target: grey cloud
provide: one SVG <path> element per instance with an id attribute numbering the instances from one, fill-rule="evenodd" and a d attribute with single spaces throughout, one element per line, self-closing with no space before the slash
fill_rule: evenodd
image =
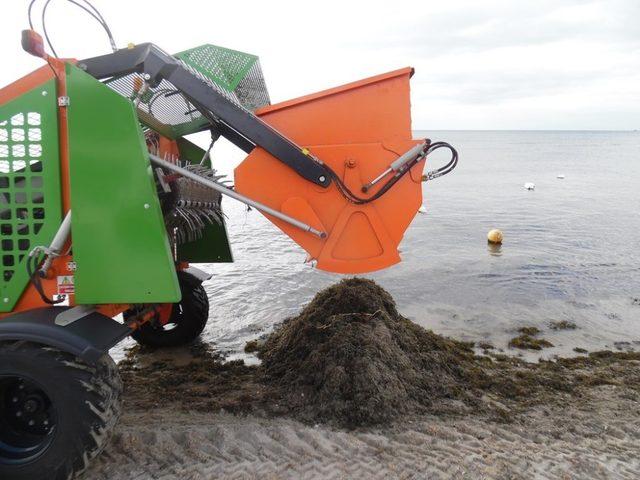
<path id="1" fill-rule="evenodd" d="M 352 43 L 383 49 L 407 49 L 414 54 L 437 55 L 465 52 L 476 52 L 503 47 L 526 46 L 569 40 L 587 40 L 613 42 L 632 48 L 640 48 L 640 2 L 629 0 L 616 0 L 605 3 L 596 1 L 564 1 L 510 2 L 499 8 L 485 8 L 482 2 L 478 2 L 472 7 L 451 12 L 431 14 L 427 11 L 420 15 L 409 19 L 401 25 L 389 25 L 385 35 L 381 35 L 376 39 L 366 38 Z M 607 5 L 605 18 L 576 21 L 563 21 L 553 16 L 567 6 Z M 479 31 L 475 34 L 468 33 L 474 29 Z"/>

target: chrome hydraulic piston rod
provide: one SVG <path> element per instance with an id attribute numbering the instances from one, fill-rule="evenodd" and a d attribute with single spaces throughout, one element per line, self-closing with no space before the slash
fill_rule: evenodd
<path id="1" fill-rule="evenodd" d="M 149 154 L 151 162 L 158 166 L 172 171 L 230 197 L 265 213 L 273 216 L 307 232 L 314 234 L 320 238 L 324 238 L 327 236 L 326 232 L 319 231 L 311 226 L 292 217 L 238 193 L 233 190 L 213 181 L 205 178 L 189 170 L 164 160 L 153 154 Z"/>

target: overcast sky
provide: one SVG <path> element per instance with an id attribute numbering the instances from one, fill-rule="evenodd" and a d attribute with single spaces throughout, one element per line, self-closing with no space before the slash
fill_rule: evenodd
<path id="1" fill-rule="evenodd" d="M 605 0 L 468 1 L 464 0 L 301 1 L 92 0 L 109 23 L 119 46 L 152 41 L 171 53 L 204 43 L 212 43 L 260 55 L 272 100 L 276 102 L 357 79 L 409 65 L 417 69 L 412 81 L 413 127 L 417 129 L 640 129 L 640 0 Z M 97 23 L 64 0 L 53 0 L 49 8 L 47 27 L 59 55 L 83 58 L 109 52 L 109 43 Z M 40 61 L 20 50 L 20 31 L 27 26 L 27 0 L 3 0 L 0 21 L 0 42 L 3 59 L 0 82 L 3 86 L 40 65 Z"/>

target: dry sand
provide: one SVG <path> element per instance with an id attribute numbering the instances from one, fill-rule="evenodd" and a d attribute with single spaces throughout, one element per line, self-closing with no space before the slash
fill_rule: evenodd
<path id="1" fill-rule="evenodd" d="M 343 431 L 307 425 L 288 419 L 272 419 L 226 414 L 181 413 L 168 410 L 151 412 L 127 411 L 110 446 L 88 471 L 85 478 L 95 480 L 179 479 L 183 480 L 244 479 L 419 478 L 496 479 L 544 478 L 559 479 L 583 479 L 640 478 L 640 403 L 624 386 L 603 385 L 591 388 L 577 399 L 565 402 L 561 399 L 554 405 L 534 407 L 511 423 L 503 423 L 481 416 L 423 416 L 382 429 Z"/>

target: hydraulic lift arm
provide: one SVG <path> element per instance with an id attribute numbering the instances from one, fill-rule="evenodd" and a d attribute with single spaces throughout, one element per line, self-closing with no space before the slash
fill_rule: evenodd
<path id="1" fill-rule="evenodd" d="M 212 125 L 226 138 L 248 154 L 258 145 L 309 181 L 324 188 L 330 186 L 332 177 L 329 172 L 320 160 L 314 157 L 305 149 L 297 145 L 232 99 L 227 93 L 183 62 L 166 53 L 153 44 L 145 43 L 130 49 L 120 50 L 114 53 L 79 61 L 78 67 L 100 80 L 135 73 L 141 74 L 147 83 L 154 88 L 163 80 L 168 81 L 189 98 L 202 114 L 216 123 Z"/>

